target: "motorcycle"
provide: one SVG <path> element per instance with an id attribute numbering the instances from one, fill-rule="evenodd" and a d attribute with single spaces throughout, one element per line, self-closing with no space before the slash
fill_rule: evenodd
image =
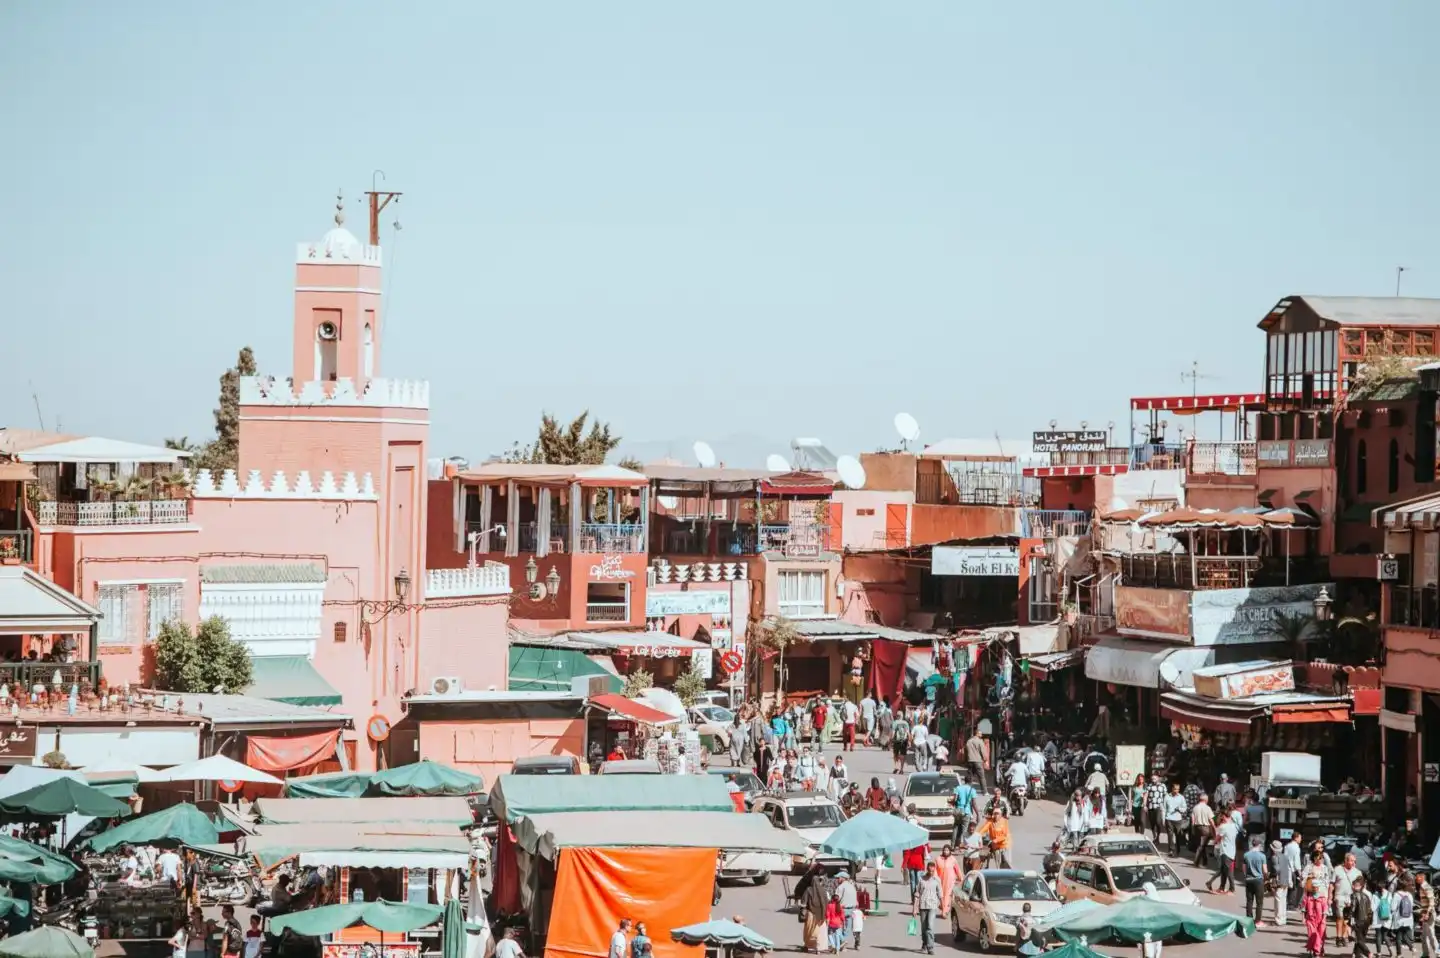
<path id="1" fill-rule="evenodd" d="M 1043 775 L 1038 775 L 1032 774 L 1029 781 L 1029 789 L 1030 795 L 1037 799 L 1043 799 L 1045 795 L 1044 780 Z"/>
<path id="2" fill-rule="evenodd" d="M 1011 785 L 1008 795 L 1008 803 L 1016 816 L 1024 816 L 1028 798 L 1028 790 L 1026 785 Z"/>

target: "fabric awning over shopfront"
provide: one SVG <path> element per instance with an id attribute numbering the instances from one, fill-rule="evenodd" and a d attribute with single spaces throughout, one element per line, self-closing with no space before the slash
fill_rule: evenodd
<path id="1" fill-rule="evenodd" d="M 593 695 L 589 700 L 590 705 L 603 709 L 616 716 L 638 722 L 653 725 L 672 724 L 677 718 L 643 703 L 614 694 Z"/>
<path id="2" fill-rule="evenodd" d="M 522 817 L 538 814 L 586 810 L 603 811 L 696 811 L 733 812 L 734 808 L 727 785 L 718 775 L 650 775 L 538 776 L 506 774 L 499 777 L 489 796 L 489 807 L 497 818 L 512 823 Z"/>
<path id="3" fill-rule="evenodd" d="M 1039 677 L 1045 677 L 1052 673 L 1077 665 L 1084 660 L 1086 651 L 1083 647 L 1039 655 L 1026 659 L 1030 673 Z"/>
<path id="4" fill-rule="evenodd" d="M 609 676 L 609 692 L 618 693 L 623 686 L 621 680 L 582 651 L 550 647 L 532 647 L 512 645 L 509 650 L 508 689 L 515 691 L 570 691 L 572 678 L 591 676 Z"/>
<path id="5" fill-rule="evenodd" d="M 1268 717 L 1273 724 L 1312 724 L 1350 721 L 1350 707 L 1347 700 L 1292 692 L 1260 695 L 1236 699 L 1218 699 L 1202 697 L 1183 690 L 1164 693 L 1161 698 L 1161 715 L 1174 721 L 1214 731 L 1245 733 L 1251 731 L 1254 720 Z"/>
<path id="6" fill-rule="evenodd" d="M 1372 514 L 1372 526 L 1394 530 L 1417 529 L 1427 531 L 1433 530 L 1440 526 L 1440 495 L 1429 495 L 1386 505 L 1375 509 Z"/>
<path id="7" fill-rule="evenodd" d="M 330 706 L 342 704 L 342 697 L 318 671 L 306 656 L 257 656 L 252 659 L 253 684 L 246 692 L 252 696 L 299 706 Z"/>
<path id="8" fill-rule="evenodd" d="M 808 845 L 797 833 L 777 829 L 765 816 L 735 813 L 732 808 L 730 812 L 648 811 L 580 811 L 531 815 L 523 818 L 515 825 L 515 842 L 527 851 L 552 860 L 561 848 L 584 847 L 714 848 L 730 852 L 753 852 L 801 855 L 806 853 Z"/>
<path id="9" fill-rule="evenodd" d="M 1095 646 L 1090 646 L 1084 660 L 1086 677 L 1097 681 L 1151 689 L 1189 685 L 1191 675 L 1195 669 L 1214 664 L 1215 651 L 1213 647 L 1176 646 L 1138 639 L 1124 638 L 1117 635 L 1104 635 Z"/>

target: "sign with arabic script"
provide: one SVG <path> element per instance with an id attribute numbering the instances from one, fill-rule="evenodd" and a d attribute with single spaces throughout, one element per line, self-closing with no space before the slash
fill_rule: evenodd
<path id="1" fill-rule="evenodd" d="M 1020 569 L 1019 551 L 1014 547 L 934 546 L 932 550 L 932 575 L 978 576 L 993 576 L 1018 577 Z"/>
<path id="2" fill-rule="evenodd" d="M 7 726 L 0 729 L 0 763 L 27 762 L 36 756 L 37 729 L 33 726 Z"/>
<path id="3" fill-rule="evenodd" d="M 731 609 L 731 599 L 728 583 L 724 589 L 699 589 L 688 591 L 660 591 L 653 586 L 646 593 L 646 618 L 674 615 L 701 615 L 705 614 L 729 616 Z"/>
<path id="4" fill-rule="evenodd" d="M 602 557 L 599 563 L 592 565 L 590 569 L 590 579 L 598 581 L 635 578 L 636 572 L 632 569 L 623 568 L 623 557 L 618 554 L 607 554 Z"/>
<path id="5" fill-rule="evenodd" d="M 1047 430 L 1033 432 L 1032 447 L 1036 453 L 1083 451 L 1096 451 L 1105 449 L 1109 440 L 1105 430 Z"/>

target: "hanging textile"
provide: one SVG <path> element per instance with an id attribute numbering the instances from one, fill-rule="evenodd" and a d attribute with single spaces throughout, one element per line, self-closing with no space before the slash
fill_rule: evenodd
<path id="1" fill-rule="evenodd" d="M 899 700 L 903 692 L 909 646 L 903 642 L 878 638 L 871 641 L 870 689 L 880 694 L 882 699 L 893 705 Z"/>
<path id="2" fill-rule="evenodd" d="M 288 737 L 250 735 L 247 740 L 246 765 L 255 769 L 272 772 L 279 772 L 316 765 L 336 754 L 341 735 L 340 731 L 327 731 L 309 735 Z"/>

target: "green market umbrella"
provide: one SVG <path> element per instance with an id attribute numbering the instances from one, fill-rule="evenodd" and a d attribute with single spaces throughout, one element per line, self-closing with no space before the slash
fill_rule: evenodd
<path id="1" fill-rule="evenodd" d="M 1133 944 L 1168 940 L 1179 937 L 1200 941 L 1208 941 L 1234 933 L 1246 938 L 1255 932 L 1253 920 L 1216 910 L 1195 906 L 1169 904 L 1142 896 L 1114 905 L 1080 914 L 1063 922 L 1050 926 L 1050 930 L 1063 941 L 1078 942 L 1083 945 L 1114 939 Z"/>
<path id="2" fill-rule="evenodd" d="M 78 866 L 71 860 L 33 843 L 8 836 L 0 835 L 0 880 L 26 882 L 38 884 L 55 884 L 67 881 L 78 873 Z"/>
<path id="3" fill-rule="evenodd" d="M 89 840 L 89 847 L 96 852 L 104 852 L 124 844 L 189 845 L 208 845 L 220 842 L 220 831 L 206 814 L 193 804 L 182 803 L 151 814 L 130 820 L 108 830 Z"/>
<path id="4" fill-rule="evenodd" d="M 16 915 L 23 917 L 29 914 L 31 909 L 29 902 L 23 900 L 0 895 L 0 918 Z"/>
<path id="5" fill-rule="evenodd" d="M 929 833 L 924 829 L 912 824 L 897 816 L 867 808 L 838 826 L 820 846 L 821 853 L 854 862 L 873 859 L 889 853 L 929 844 Z"/>
<path id="6" fill-rule="evenodd" d="M 1105 907 L 1092 899 L 1079 898 L 1065 903 L 1060 908 L 1048 913 L 1035 921 L 1034 926 L 1043 931 L 1047 931 L 1054 926 L 1065 922 L 1079 915 Z"/>
<path id="7" fill-rule="evenodd" d="M 1058 948 L 1044 952 L 1045 958 L 1107 958 L 1107 956 L 1095 951 L 1084 945 L 1077 942 L 1069 942 Z"/>
<path id="8" fill-rule="evenodd" d="M 381 900 L 373 902 L 342 903 L 314 908 L 272 918 L 269 925 L 275 934 L 288 930 L 305 937 L 319 937 L 362 923 L 381 932 L 403 933 L 433 924 L 441 918 L 442 910 L 440 906 L 388 902 Z"/>
<path id="9" fill-rule="evenodd" d="M 44 926 L 0 941 L 0 955 L 4 958 L 94 958 L 94 950 L 83 937 L 57 926 Z"/>
<path id="10" fill-rule="evenodd" d="M 696 945 L 709 945 L 719 947 L 743 947 L 753 951 L 765 951 L 774 949 L 774 942 L 749 927 L 727 920 L 713 920 L 670 930 L 672 939 L 685 944 Z"/>
<path id="11" fill-rule="evenodd" d="M 377 772 L 371 776 L 369 794 L 383 796 L 464 796 L 481 793 L 484 783 L 482 778 L 430 760 L 421 761 Z"/>
<path id="12" fill-rule="evenodd" d="M 61 777 L 24 791 L 0 798 L 0 812 L 13 819 L 27 820 L 42 819 L 56 819 L 73 814 L 101 818 L 125 817 L 131 814 L 130 806 L 83 782 L 66 777 Z"/>
<path id="13" fill-rule="evenodd" d="M 322 799 L 327 798 L 352 798 L 365 796 L 371 784 L 371 775 L 367 773 L 343 772 L 334 772 L 289 779 L 284 784 L 283 797 L 288 798 Z"/>
<path id="14" fill-rule="evenodd" d="M 467 941 L 467 936 L 463 914 L 458 899 L 452 899 L 444 906 L 441 942 L 441 958 L 465 958 Z"/>

